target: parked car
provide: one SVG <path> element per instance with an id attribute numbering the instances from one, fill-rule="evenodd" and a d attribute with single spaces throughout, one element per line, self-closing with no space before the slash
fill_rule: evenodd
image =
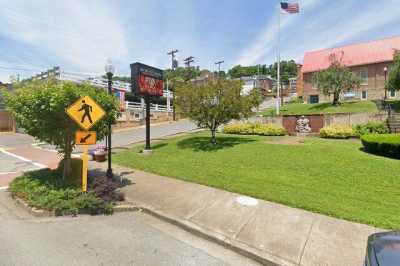
<path id="1" fill-rule="evenodd" d="M 375 233 L 369 236 L 368 241 L 365 262 L 365 266 L 400 266 L 400 231 L 392 231 L 390 232 Z"/>

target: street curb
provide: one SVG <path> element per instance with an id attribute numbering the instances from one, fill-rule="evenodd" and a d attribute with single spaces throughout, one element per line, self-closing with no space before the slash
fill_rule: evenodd
<path id="1" fill-rule="evenodd" d="M 32 215 L 36 217 L 56 217 L 55 211 L 48 211 L 44 210 L 29 206 L 24 200 L 16 196 L 11 193 L 11 197 L 15 202 L 16 203 L 25 210 Z"/>
<path id="2" fill-rule="evenodd" d="M 293 266 L 297 264 L 284 259 L 249 246 L 236 240 L 227 237 L 213 231 L 207 229 L 187 220 L 183 220 L 166 214 L 158 210 L 155 210 L 149 207 L 140 206 L 131 204 L 120 204 L 113 207 L 113 211 L 116 213 L 125 212 L 143 212 L 156 218 L 176 226 L 186 231 L 204 239 L 215 243 L 231 250 L 241 255 L 268 266 Z M 39 218 L 48 217 L 57 217 L 55 211 L 48 211 L 29 206 L 25 201 L 15 195 L 11 194 L 16 203 L 32 215 Z"/>
<path id="3" fill-rule="evenodd" d="M 136 209 L 164 221 L 174 225 L 188 232 L 200 237 L 204 239 L 215 243 L 231 250 L 241 255 L 268 266 L 293 266 L 298 264 L 288 261 L 284 259 L 249 246 L 236 240 L 230 239 L 222 235 L 199 226 L 187 220 L 182 220 L 168 215 L 160 211 L 157 211 L 151 208 L 143 207 L 136 207 Z"/>

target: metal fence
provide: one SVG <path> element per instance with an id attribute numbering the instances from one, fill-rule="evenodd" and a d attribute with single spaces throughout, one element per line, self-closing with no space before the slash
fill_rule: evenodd
<path id="1" fill-rule="evenodd" d="M 144 110 L 145 108 L 145 103 L 143 102 L 131 102 L 127 101 L 126 100 L 125 105 L 126 110 Z M 173 107 L 171 106 L 168 107 L 167 105 L 155 104 L 151 104 L 150 106 L 150 110 L 154 112 L 171 112 L 173 111 Z"/>

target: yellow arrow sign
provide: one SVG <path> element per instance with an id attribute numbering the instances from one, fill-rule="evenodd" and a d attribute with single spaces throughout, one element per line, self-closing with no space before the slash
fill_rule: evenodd
<path id="1" fill-rule="evenodd" d="M 75 136 L 75 144 L 78 145 L 91 145 L 96 144 L 96 135 L 97 135 L 95 131 L 77 131 Z"/>
<path id="2" fill-rule="evenodd" d="M 66 109 L 66 113 L 82 128 L 86 130 L 90 129 L 94 124 L 102 118 L 105 114 L 104 110 L 91 98 L 88 96 L 84 96 L 77 101 Z"/>

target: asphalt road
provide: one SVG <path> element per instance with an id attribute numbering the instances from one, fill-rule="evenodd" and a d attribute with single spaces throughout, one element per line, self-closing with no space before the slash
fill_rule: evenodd
<path id="1" fill-rule="evenodd" d="M 184 119 L 174 122 L 157 124 L 151 126 L 151 139 L 155 139 L 184 132 L 187 132 L 196 129 L 197 127 L 194 123 Z M 112 147 L 119 147 L 128 145 L 132 143 L 144 141 L 145 139 L 145 127 L 138 127 L 140 128 L 135 128 L 117 131 L 112 134 Z M 28 146 L 38 141 L 26 134 L 15 133 L 17 134 L 0 134 L 0 148 L 7 148 L 24 146 Z M 51 145 L 41 145 L 46 148 L 52 149 Z M 104 143 L 105 142 L 100 142 L 97 144 Z"/>
<path id="2" fill-rule="evenodd" d="M 20 265 L 39 266 L 54 265 L 150 265 L 248 265 L 259 265 L 254 262 L 220 246 L 192 235 L 172 225 L 163 222 L 151 216 L 138 212 L 119 213 L 109 216 L 88 216 L 48 218 L 34 218 L 18 207 L 16 207 L 9 197 L 7 191 L 0 191 L 0 266 Z"/>

